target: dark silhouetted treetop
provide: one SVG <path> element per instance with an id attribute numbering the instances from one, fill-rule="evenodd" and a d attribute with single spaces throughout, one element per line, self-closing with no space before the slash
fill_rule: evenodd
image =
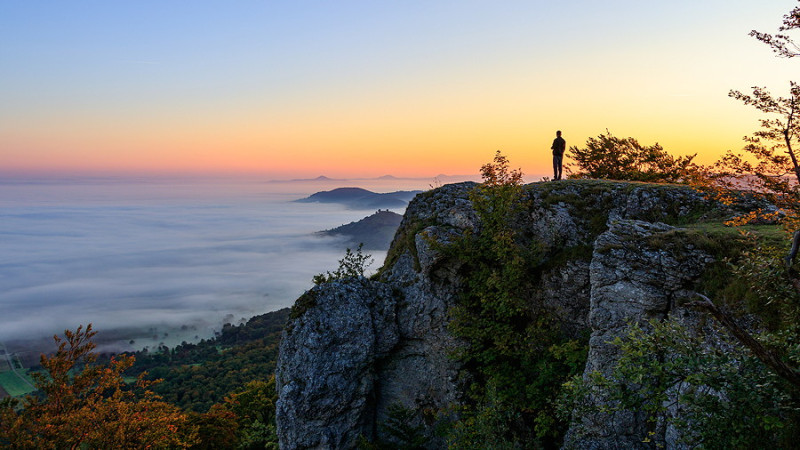
<path id="1" fill-rule="evenodd" d="M 780 33 L 776 34 L 765 33 L 754 30 L 750 31 L 750 35 L 770 46 L 778 56 L 790 58 L 800 56 L 800 48 L 786 32 L 800 28 L 800 7 L 796 7 L 783 17 L 783 24 L 779 29 Z"/>
<path id="2" fill-rule="evenodd" d="M 569 147 L 570 155 L 575 162 L 567 167 L 570 172 L 569 178 L 583 178 L 657 182 L 681 183 L 686 182 L 694 167 L 692 160 L 696 155 L 680 157 L 673 157 L 668 153 L 657 143 L 651 146 L 641 145 L 634 137 L 620 138 L 613 136 L 607 129 L 606 134 L 601 134 L 596 138 L 590 137 L 587 141 L 585 148 Z M 578 170 L 573 172 L 573 166 Z"/>

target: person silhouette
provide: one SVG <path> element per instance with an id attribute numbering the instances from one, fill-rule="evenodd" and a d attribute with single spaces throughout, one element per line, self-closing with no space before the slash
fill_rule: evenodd
<path id="1" fill-rule="evenodd" d="M 551 147 L 553 156 L 553 160 L 554 180 L 560 180 L 562 175 L 562 168 L 563 156 L 566 148 L 566 144 L 565 140 L 561 136 L 561 132 L 560 130 L 556 132 L 556 136 Z"/>

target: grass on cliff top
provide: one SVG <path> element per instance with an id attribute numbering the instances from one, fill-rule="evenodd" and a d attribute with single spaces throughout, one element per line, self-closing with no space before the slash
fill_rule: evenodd
<path id="1" fill-rule="evenodd" d="M 788 235 L 780 225 L 750 225 L 738 227 L 727 226 L 722 222 L 698 222 L 678 227 L 666 232 L 653 235 L 646 240 L 651 247 L 685 247 L 692 246 L 703 250 L 718 260 L 728 259 L 735 260 L 744 252 L 757 246 L 784 249 L 788 252 L 790 243 Z"/>
<path id="2" fill-rule="evenodd" d="M 684 244 L 691 243 L 712 255 L 716 259 L 704 271 L 696 290 L 711 298 L 717 305 L 723 305 L 736 315 L 748 313 L 757 315 L 768 328 L 774 329 L 779 320 L 779 315 L 775 307 L 767 304 L 767 300 L 758 293 L 758 289 L 754 289 L 750 281 L 735 274 L 734 266 L 746 262 L 743 258 L 752 257 L 751 251 L 757 247 L 777 249 L 780 254 L 787 254 L 791 243 L 788 234 L 781 225 L 750 225 L 738 227 L 725 226 L 722 222 L 703 222 L 676 229 L 668 233 L 672 235 L 668 240 L 676 239 Z"/>
<path id="3" fill-rule="evenodd" d="M 717 235 L 720 237 L 727 237 L 743 236 L 743 232 L 754 237 L 758 243 L 764 246 L 780 248 L 786 247 L 787 253 L 790 245 L 790 236 L 781 225 L 748 225 L 736 227 L 726 226 L 723 222 L 717 221 L 710 221 L 706 222 L 697 222 L 684 226 L 685 228 L 710 235 Z"/>
<path id="4" fill-rule="evenodd" d="M 536 189 L 546 192 L 564 188 L 570 185 L 574 185 L 598 191 L 610 191 L 614 189 L 621 189 L 627 191 L 637 188 L 650 187 L 661 189 L 677 189 L 681 190 L 688 189 L 693 189 L 688 185 L 684 184 L 647 182 L 623 180 L 593 179 L 567 179 L 556 181 L 540 181 L 526 184 L 525 187 L 529 189 Z"/>

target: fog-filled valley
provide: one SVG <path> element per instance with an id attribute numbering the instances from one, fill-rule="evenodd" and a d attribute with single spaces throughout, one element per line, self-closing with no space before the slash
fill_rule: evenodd
<path id="1" fill-rule="evenodd" d="M 317 231 L 329 229 L 363 218 L 376 210 L 346 208 L 337 204 L 293 202 L 313 193 L 342 186 L 357 186 L 377 192 L 429 188 L 431 180 L 330 180 L 274 182 L 260 178 L 121 178 L 5 178 L 0 191 L 0 337 L 10 352 L 36 354 L 52 340 L 52 335 L 90 322 L 99 333 L 96 339 L 102 350 L 134 350 L 212 337 L 226 323 L 238 324 L 254 315 L 287 307 L 312 284 L 311 277 L 336 267 L 346 248 L 343 239 L 314 235 Z M 369 268 L 374 271 L 381 265 L 386 252 L 370 250 L 376 262 Z"/>

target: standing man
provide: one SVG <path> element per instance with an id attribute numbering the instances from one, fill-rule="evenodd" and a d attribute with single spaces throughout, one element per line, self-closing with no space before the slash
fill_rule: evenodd
<path id="1" fill-rule="evenodd" d="M 551 147 L 553 156 L 553 160 L 554 180 L 560 180 L 562 175 L 562 165 L 563 157 L 566 147 L 565 140 L 561 136 L 561 132 L 560 130 L 556 132 L 556 136 Z"/>

